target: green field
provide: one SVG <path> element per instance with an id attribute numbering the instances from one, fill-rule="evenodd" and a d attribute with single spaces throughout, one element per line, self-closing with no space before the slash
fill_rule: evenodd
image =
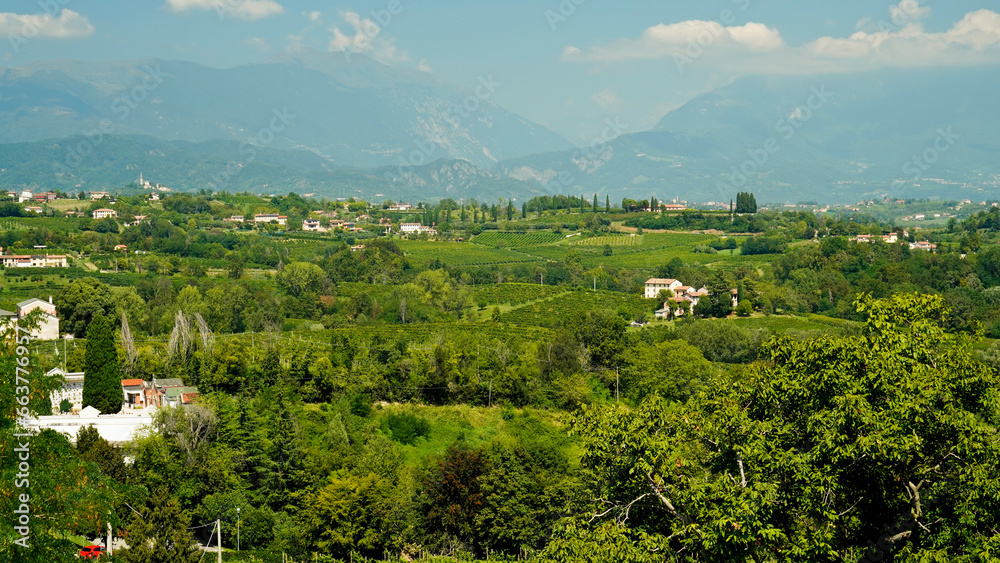
<path id="1" fill-rule="evenodd" d="M 492 248 L 470 243 L 443 241 L 416 241 L 402 240 L 396 242 L 412 265 L 418 267 L 428 267 L 435 259 L 450 266 L 461 266 L 507 264 L 539 261 L 537 257 L 502 248 Z"/>
<path id="2" fill-rule="evenodd" d="M 519 305 L 540 299 L 547 298 L 565 292 L 565 288 L 561 287 L 518 283 L 506 283 L 501 285 L 485 286 L 476 289 L 474 301 L 479 302 L 481 298 L 488 306 L 495 305 Z"/>
<path id="3" fill-rule="evenodd" d="M 471 242 L 479 245 L 506 248 L 520 247 L 554 243 L 563 240 L 564 236 L 559 234 L 547 231 L 542 231 L 526 233 L 516 232 L 487 231 L 473 238 Z"/>
<path id="4" fill-rule="evenodd" d="M 539 300 L 511 310 L 501 315 L 500 319 L 502 323 L 509 323 L 521 326 L 534 326 L 552 328 L 564 326 L 566 322 L 582 314 L 595 310 L 610 309 L 628 317 L 636 317 L 651 308 L 648 301 L 637 295 L 605 291 L 590 291 L 577 290 L 566 291 L 550 298 Z"/>
<path id="5" fill-rule="evenodd" d="M 628 247 L 643 246 L 644 235 L 638 235 L 632 234 L 630 235 L 610 235 L 600 236 L 578 239 L 571 239 L 569 243 L 572 246 L 599 246 Z"/>

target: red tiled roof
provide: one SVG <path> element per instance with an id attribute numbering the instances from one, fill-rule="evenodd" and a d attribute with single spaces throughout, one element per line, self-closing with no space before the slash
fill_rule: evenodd
<path id="1" fill-rule="evenodd" d="M 191 403 L 196 398 L 201 395 L 198 393 L 182 393 L 182 403 Z"/>
<path id="2" fill-rule="evenodd" d="M 121 381 L 123 387 L 139 386 L 143 386 L 143 379 L 128 379 L 126 380 Z"/>

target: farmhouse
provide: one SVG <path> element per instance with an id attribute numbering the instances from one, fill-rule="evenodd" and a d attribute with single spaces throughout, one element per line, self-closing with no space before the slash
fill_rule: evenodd
<path id="1" fill-rule="evenodd" d="M 434 234 L 438 234 L 435 228 L 424 226 L 418 223 L 400 223 L 400 232 L 404 234 L 417 234 L 421 233 Z"/>
<path id="2" fill-rule="evenodd" d="M 254 223 L 259 224 L 265 224 L 275 222 L 280 225 L 285 225 L 287 221 L 287 216 L 284 216 L 276 214 L 266 213 L 268 214 L 254 214 Z"/>
<path id="3" fill-rule="evenodd" d="M 48 302 L 40 299 L 34 298 L 23 301 L 17 304 L 17 314 L 19 319 L 24 319 L 28 314 L 37 309 L 41 311 L 41 317 L 39 320 L 39 327 L 31 332 L 31 338 L 38 340 L 54 340 L 59 338 L 59 321 L 56 309 L 50 297 Z"/>
<path id="4" fill-rule="evenodd" d="M 0 259 L 5 268 L 23 268 L 68 267 L 67 255 L 0 255 Z"/>
<path id="5" fill-rule="evenodd" d="M 119 216 L 115 210 L 105 208 L 101 208 L 93 211 L 92 215 L 95 220 L 101 219 L 112 218 L 116 218 Z"/>
<path id="6" fill-rule="evenodd" d="M 679 287 L 683 286 L 683 283 L 675 279 L 671 279 L 651 278 L 645 282 L 645 290 L 644 294 L 646 299 L 656 299 L 660 291 L 666 289 L 672 291 Z"/>

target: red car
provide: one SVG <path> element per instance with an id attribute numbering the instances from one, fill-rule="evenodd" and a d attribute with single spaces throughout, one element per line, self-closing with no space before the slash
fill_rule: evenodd
<path id="1" fill-rule="evenodd" d="M 89 545 L 80 550 L 79 554 L 80 558 L 87 559 L 98 559 L 107 551 L 103 546 L 95 545 Z"/>

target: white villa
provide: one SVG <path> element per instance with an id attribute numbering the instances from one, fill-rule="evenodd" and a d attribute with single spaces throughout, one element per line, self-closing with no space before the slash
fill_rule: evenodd
<path id="1" fill-rule="evenodd" d="M 666 289 L 674 292 L 679 287 L 685 285 L 677 279 L 651 278 L 645 282 L 645 290 L 644 294 L 646 299 L 653 299 L 657 298 L 660 291 Z"/>
<path id="2" fill-rule="evenodd" d="M 54 412 L 59 412 L 60 405 L 63 400 L 69 400 L 72 405 L 72 411 L 75 412 L 82 410 L 82 396 L 84 380 L 84 372 L 74 372 L 66 373 L 60 368 L 55 368 L 44 374 L 49 377 L 58 376 L 63 376 L 65 380 L 65 385 L 60 389 L 53 391 L 50 398 Z"/>

